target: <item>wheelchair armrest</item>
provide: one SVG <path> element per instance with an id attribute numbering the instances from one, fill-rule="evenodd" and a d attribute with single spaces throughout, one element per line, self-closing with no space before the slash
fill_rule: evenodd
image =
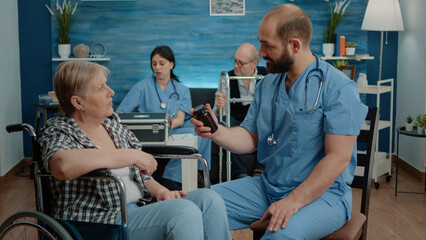
<path id="1" fill-rule="evenodd" d="M 194 154 L 199 152 L 194 147 L 175 145 L 146 145 L 142 147 L 142 151 L 152 154 L 170 154 L 185 155 L 189 155 Z"/>
<path id="2" fill-rule="evenodd" d="M 196 148 L 188 146 L 176 145 L 146 145 L 142 146 L 142 150 L 153 155 L 155 159 L 169 159 L 173 158 L 190 159 L 196 159 L 201 162 L 203 167 L 204 183 L 206 188 L 210 188 L 210 184 L 209 179 L 210 179 L 207 161 L 203 156 L 199 154 Z"/>
<path id="3" fill-rule="evenodd" d="M 108 169 L 98 169 L 93 171 L 92 171 L 82 176 L 83 177 L 103 177 L 110 176 L 110 171 L 109 173 Z"/>

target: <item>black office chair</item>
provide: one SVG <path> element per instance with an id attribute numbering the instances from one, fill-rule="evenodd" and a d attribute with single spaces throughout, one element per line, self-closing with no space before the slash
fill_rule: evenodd
<path id="1" fill-rule="evenodd" d="M 353 188 L 362 189 L 361 206 L 360 211 L 352 211 L 351 216 L 351 220 L 347 221 L 341 228 L 324 238 L 326 240 L 345 240 L 366 239 L 367 235 L 367 228 L 370 194 L 372 178 L 372 174 L 374 159 L 375 146 L 378 128 L 379 115 L 378 108 L 369 108 L 369 110 L 365 122 L 369 129 L 361 129 L 360 133 L 357 139 L 358 152 L 357 157 L 357 166 L 363 168 L 363 176 L 355 176 L 351 186 Z M 269 221 L 261 222 L 258 219 L 249 226 L 253 231 L 253 239 L 256 240 L 260 239 L 264 234 L 269 224 Z"/>
<path id="2" fill-rule="evenodd" d="M 88 239 L 116 239 L 123 240 L 127 239 L 127 225 L 126 196 L 124 184 L 118 176 L 113 176 L 107 169 L 100 169 L 80 177 L 91 179 L 112 179 L 117 185 L 119 190 L 121 209 L 121 218 L 122 224 L 118 225 L 114 224 L 104 224 L 73 221 L 58 219 L 55 220 L 49 217 L 52 211 L 48 199 L 51 199 L 51 195 L 48 185 L 48 178 L 54 177 L 47 173 L 43 166 L 40 151 L 40 146 L 37 140 L 37 136 L 32 126 L 27 124 L 16 124 L 5 127 L 8 132 L 14 132 L 26 130 L 30 133 L 32 144 L 32 154 L 31 169 L 33 173 L 35 190 L 37 212 L 32 212 L 24 216 L 30 215 L 33 219 L 36 214 L 35 226 L 40 221 L 46 219 L 47 223 L 37 227 L 38 231 L 43 228 L 48 236 L 52 231 L 53 237 L 48 239 L 75 239 L 79 240 Z M 184 146 L 144 146 L 143 151 L 151 153 L 155 159 L 169 159 L 173 158 L 192 159 L 197 159 L 203 163 L 204 183 L 205 187 L 210 188 L 209 175 L 207 161 L 199 154 L 195 148 Z M 21 212 L 0 226 L 0 237 L 7 231 L 12 232 L 13 229 L 21 228 L 22 224 L 17 222 L 14 218 L 23 216 Z M 57 237 L 62 235 L 66 237 Z"/>

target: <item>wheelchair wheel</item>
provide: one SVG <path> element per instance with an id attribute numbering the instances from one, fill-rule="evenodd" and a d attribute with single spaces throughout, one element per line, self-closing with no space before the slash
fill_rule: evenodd
<path id="1" fill-rule="evenodd" d="M 40 212 L 30 210 L 18 212 L 9 217 L 0 227 L 0 240 L 19 239 L 31 239 L 38 240 L 51 239 L 72 240 L 72 237 L 68 233 L 57 221 L 50 217 Z"/>

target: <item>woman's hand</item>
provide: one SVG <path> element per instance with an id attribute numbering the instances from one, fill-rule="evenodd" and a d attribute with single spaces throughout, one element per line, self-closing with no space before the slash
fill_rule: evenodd
<path id="1" fill-rule="evenodd" d="M 173 199 L 179 199 L 183 196 L 186 196 L 186 193 L 182 191 L 167 191 L 163 193 L 157 198 L 157 201 L 161 201 Z"/>
<path id="2" fill-rule="evenodd" d="M 156 171 L 158 163 L 157 162 L 153 157 L 152 155 L 142 151 L 137 150 L 135 151 L 138 151 L 138 155 L 134 164 L 134 165 L 140 169 L 140 172 L 141 174 L 152 175 L 152 173 Z"/>
<path id="3" fill-rule="evenodd" d="M 172 199 L 178 199 L 182 197 L 180 196 L 187 196 L 185 195 L 187 194 L 182 191 L 171 191 L 166 188 L 160 184 L 154 179 L 153 178 L 148 180 L 144 183 L 146 188 L 157 200 L 158 201 L 162 201 Z"/>

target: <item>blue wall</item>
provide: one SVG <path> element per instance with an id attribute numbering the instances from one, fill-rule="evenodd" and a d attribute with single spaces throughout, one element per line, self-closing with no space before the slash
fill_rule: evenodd
<path id="1" fill-rule="evenodd" d="M 43 4 L 49 4 L 49 0 L 18 0 L 19 32 L 21 86 L 22 110 L 22 121 L 34 125 L 35 115 L 35 110 L 34 105 L 38 100 L 38 94 L 47 92 L 53 89 L 51 82 L 51 70 L 52 66 L 51 57 L 51 26 L 50 15 Z M 29 136 L 25 132 L 24 137 L 24 156 L 31 156 L 31 142 Z"/>
<path id="2" fill-rule="evenodd" d="M 109 83 L 116 93 L 114 103 L 116 107 L 128 91 L 135 83 L 151 74 L 149 57 L 153 48 L 158 45 L 169 45 L 173 50 L 176 56 L 176 66 L 175 71 L 183 83 L 189 87 L 216 88 L 221 70 L 230 70 L 233 66 L 230 59 L 240 43 L 249 42 L 259 47 L 257 36 L 258 26 L 265 13 L 275 6 L 287 1 L 266 0 L 262 1 L 254 0 L 246 0 L 246 16 L 209 16 L 209 1 L 189 0 L 172 1 L 168 0 L 146 1 L 139 0 L 134 2 L 80 2 L 76 14 L 77 18 L 71 33 L 71 42 L 73 46 L 80 43 L 84 43 L 90 46 L 95 42 L 102 42 L 107 47 L 107 56 L 112 60 L 105 65 L 112 71 Z M 338 29 L 349 40 L 358 43 L 358 53 L 367 53 L 367 32 L 360 29 L 366 4 L 365 0 L 352 1 L 348 10 L 348 14 Z M 314 32 L 311 47 L 314 53 L 321 54 L 321 48 L 323 37 L 330 9 L 330 3 L 316 0 L 298 0 L 294 2 L 305 10 L 312 20 Z M 53 56 L 57 56 L 57 36 L 58 28 L 56 22 L 56 17 L 52 17 L 52 50 Z M 358 70 L 366 72 L 366 64 L 360 61 L 357 65 Z M 56 68 L 57 64 L 53 64 L 52 72 Z M 57 2 L 51 0 L 52 5 Z"/>
<path id="3" fill-rule="evenodd" d="M 149 55 L 155 46 L 163 44 L 170 45 L 176 56 L 176 66 L 175 71 L 183 83 L 189 87 L 216 88 L 221 70 L 230 70 L 233 66 L 230 59 L 240 43 L 249 42 L 259 47 L 257 36 L 258 25 L 266 12 L 275 6 L 289 1 L 267 0 L 245 0 L 246 16 L 209 16 L 209 1 L 191 0 L 172 1 L 166 0 L 147 1 L 137 0 L 133 2 L 79 2 L 76 13 L 77 17 L 71 33 L 71 42 L 72 46 L 82 43 L 89 45 L 99 41 L 107 47 L 107 56 L 112 60 L 104 63 L 111 71 L 109 85 L 115 90 L 114 107 L 118 105 L 129 89 L 138 81 L 150 75 Z M 19 9 L 23 113 L 23 121 L 34 124 L 34 104 L 37 100 L 37 95 L 53 89 L 52 76 L 58 64 L 57 62 L 51 63 L 51 57 L 57 57 L 57 19 L 49 14 L 43 5 L 50 2 L 53 7 L 57 0 L 45 0 L 39 1 L 19 0 Z M 368 53 L 378 59 L 378 47 L 380 34 L 360 30 L 367 0 L 353 0 L 348 8 L 347 15 L 336 31 L 346 35 L 347 41 L 357 42 L 357 54 Z M 320 0 L 296 0 L 294 3 L 302 8 L 311 18 L 314 30 L 311 47 L 314 53 L 321 54 L 321 45 L 331 4 Z M 361 72 L 367 72 L 369 83 L 374 83 L 374 75 L 379 67 L 375 60 L 349 63 L 356 66 L 356 76 Z M 385 49 L 385 57 L 395 61 L 383 64 L 383 79 L 388 75 L 396 77 L 396 52 Z M 30 156 L 29 140 L 25 140 L 25 155 Z M 391 45 L 396 49 L 395 41 L 390 41 Z M 388 35 L 397 40 L 397 36 Z"/>

